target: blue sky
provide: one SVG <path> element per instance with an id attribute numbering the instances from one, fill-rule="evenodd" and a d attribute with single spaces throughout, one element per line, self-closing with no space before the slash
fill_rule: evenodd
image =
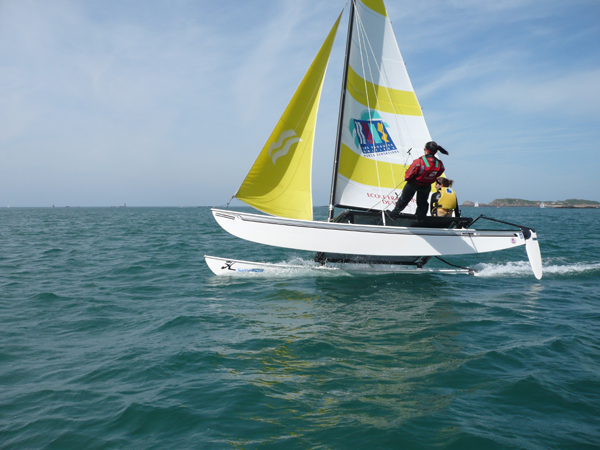
<path id="1" fill-rule="evenodd" d="M 121 1 L 1 0 L 0 13 L 0 205 L 21 206 L 202 206 L 220 206 L 228 201 L 243 180 L 344 4 L 344 0 L 319 0 Z M 600 3 L 596 0 L 510 0 L 502 1 L 460 0 L 386 1 L 387 6 L 407 68 L 433 138 L 451 152 L 443 160 L 461 200 L 488 202 L 496 198 L 517 197 L 533 200 L 600 199 L 600 192 L 593 183 L 600 168 Z M 313 180 L 315 206 L 328 203 L 346 25 L 342 22 L 326 78 L 316 134 Z"/>

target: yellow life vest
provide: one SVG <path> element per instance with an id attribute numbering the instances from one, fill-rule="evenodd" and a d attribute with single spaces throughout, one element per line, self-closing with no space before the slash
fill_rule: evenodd
<path id="1" fill-rule="evenodd" d="M 448 187 L 444 187 L 440 190 L 441 195 L 438 201 L 438 207 L 448 210 L 453 210 L 457 208 L 457 199 L 456 194 L 453 189 Z"/>

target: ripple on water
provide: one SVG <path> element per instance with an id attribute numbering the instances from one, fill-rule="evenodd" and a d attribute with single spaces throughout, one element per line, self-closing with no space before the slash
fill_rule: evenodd
<path id="1" fill-rule="evenodd" d="M 0 320 L 0 438 L 3 448 L 255 448 L 263 446 L 301 448 L 593 448 L 600 440 L 597 419 L 600 415 L 600 309 L 597 290 L 599 241 L 585 237 L 595 232 L 597 215 L 577 215 L 583 230 L 572 234 L 569 243 L 560 237 L 574 225 L 556 211 L 496 210 L 499 219 L 517 223 L 534 223 L 540 237 L 545 273 L 541 282 L 532 277 L 523 249 L 450 259 L 453 263 L 478 267 L 481 277 L 453 276 L 350 275 L 330 277 L 282 274 L 276 277 L 217 278 L 210 273 L 201 257 L 206 253 L 259 261 L 290 262 L 311 268 L 313 255 L 260 246 L 228 236 L 215 225 L 207 208 L 63 209 L 1 210 Z M 551 226 L 542 220 L 551 213 Z"/>

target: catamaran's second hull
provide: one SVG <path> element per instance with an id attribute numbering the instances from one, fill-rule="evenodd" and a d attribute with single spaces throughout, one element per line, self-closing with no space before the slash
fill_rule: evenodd
<path id="1" fill-rule="evenodd" d="M 224 230 L 237 237 L 262 244 L 299 250 L 361 255 L 396 256 L 433 256 L 481 253 L 506 249 L 526 244 L 524 234 L 519 231 L 459 229 L 447 229 L 362 225 L 289 219 L 231 211 L 212 209 L 215 219 Z"/>

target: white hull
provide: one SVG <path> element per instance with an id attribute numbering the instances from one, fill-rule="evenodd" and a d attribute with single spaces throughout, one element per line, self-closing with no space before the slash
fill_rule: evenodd
<path id="1" fill-rule="evenodd" d="M 433 256 L 470 254 L 488 252 L 517 247 L 526 243 L 522 231 L 480 231 L 472 229 L 446 229 L 361 225 L 288 219 L 269 216 L 212 209 L 215 219 L 223 229 L 236 237 L 261 244 L 307 251 L 362 255 L 391 256 Z"/>
<path id="2" fill-rule="evenodd" d="M 342 264 L 329 266 L 309 265 L 278 264 L 254 262 L 222 258 L 204 255 L 205 261 L 212 272 L 219 276 L 264 275 L 268 276 L 279 275 L 287 276 L 292 275 L 304 275 L 308 273 L 319 276 L 363 274 L 385 274 L 390 273 L 423 274 L 439 273 L 448 274 L 473 274 L 473 272 L 466 269 L 440 269 L 418 268 L 414 266 L 388 265 L 348 264 Z"/>

